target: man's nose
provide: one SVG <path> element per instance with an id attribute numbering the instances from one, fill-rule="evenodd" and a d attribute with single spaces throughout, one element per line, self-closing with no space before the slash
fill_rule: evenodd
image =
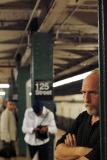
<path id="1" fill-rule="evenodd" d="M 84 102 L 86 103 L 90 102 L 90 94 L 88 93 L 86 93 L 84 97 Z"/>

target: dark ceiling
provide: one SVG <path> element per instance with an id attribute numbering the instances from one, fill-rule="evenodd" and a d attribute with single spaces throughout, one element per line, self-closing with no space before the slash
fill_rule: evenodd
<path id="1" fill-rule="evenodd" d="M 32 19 L 38 19 L 38 26 L 34 29 L 38 32 L 47 32 L 52 31 L 53 33 L 54 44 L 53 49 L 53 59 L 54 77 L 54 81 L 60 80 L 74 75 L 79 74 L 97 67 L 98 63 L 98 31 L 97 4 L 97 0 L 0 0 L 0 78 L 0 83 L 4 83 L 8 82 L 11 76 L 11 70 L 16 68 L 15 58 L 19 52 L 22 58 L 21 61 L 21 65 L 25 66 L 30 64 L 31 49 L 28 45 L 28 32 Z M 29 52 L 29 55 L 26 54 Z"/>

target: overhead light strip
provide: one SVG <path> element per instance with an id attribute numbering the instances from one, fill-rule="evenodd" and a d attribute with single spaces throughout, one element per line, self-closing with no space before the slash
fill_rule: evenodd
<path id="1" fill-rule="evenodd" d="M 11 86 L 8 84 L 0 84 L 0 88 L 9 88 Z"/>
<path id="2" fill-rule="evenodd" d="M 0 91 L 0 96 L 4 96 L 6 93 L 4 91 Z"/>
<path id="3" fill-rule="evenodd" d="M 54 83 L 53 82 L 53 86 L 54 88 L 60 86 L 70 83 L 81 80 L 83 79 L 91 73 L 91 71 L 78 75 L 68 78 L 58 81 Z"/>

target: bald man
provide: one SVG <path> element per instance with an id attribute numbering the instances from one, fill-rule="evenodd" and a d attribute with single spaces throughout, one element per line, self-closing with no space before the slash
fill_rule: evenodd
<path id="1" fill-rule="evenodd" d="M 56 160 L 100 160 L 100 140 L 99 121 L 99 74 L 98 70 L 95 70 L 83 80 L 82 88 L 81 91 L 83 95 L 83 98 L 86 108 L 87 111 L 83 112 L 77 117 L 72 126 L 70 132 L 69 132 L 62 136 L 60 140 L 58 140 L 56 148 Z"/>

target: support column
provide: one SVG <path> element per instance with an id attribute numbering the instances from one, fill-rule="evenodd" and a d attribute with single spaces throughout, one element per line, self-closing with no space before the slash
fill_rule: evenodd
<path id="1" fill-rule="evenodd" d="M 25 111 L 26 107 L 26 87 L 25 89 L 26 82 L 30 77 L 30 69 L 29 67 L 25 67 L 21 68 L 20 66 L 20 62 L 18 61 L 17 60 L 18 76 L 17 80 L 18 94 L 18 116 L 19 114 L 18 119 L 19 117 L 18 122 L 18 137 L 19 149 L 19 153 L 21 156 L 26 155 L 26 145 L 24 141 L 24 134 L 22 132 L 22 124 Z"/>
<path id="2" fill-rule="evenodd" d="M 32 87 L 31 85 L 32 91 L 32 103 L 35 98 L 36 98 L 40 99 L 46 107 L 53 111 L 54 110 L 53 97 L 53 89 L 52 85 L 53 79 L 53 46 L 52 35 L 49 33 L 34 33 L 31 38 L 32 48 L 32 60 L 31 75 Z M 50 146 L 50 156 L 49 160 L 53 160 L 53 147 L 54 137 L 51 137 Z"/>
<path id="3" fill-rule="evenodd" d="M 101 135 L 101 160 L 107 160 L 107 1 L 105 0 L 99 0 L 99 59 L 100 75 L 100 90 L 101 88 L 100 93 L 101 91 L 100 98 L 100 111 L 101 123 L 100 127 Z"/>
<path id="4" fill-rule="evenodd" d="M 8 99 L 14 100 L 14 95 L 17 94 L 17 88 L 16 83 L 13 72 L 13 68 L 11 71 L 11 79 L 9 80 L 10 82 L 10 87 L 8 93 Z"/>

